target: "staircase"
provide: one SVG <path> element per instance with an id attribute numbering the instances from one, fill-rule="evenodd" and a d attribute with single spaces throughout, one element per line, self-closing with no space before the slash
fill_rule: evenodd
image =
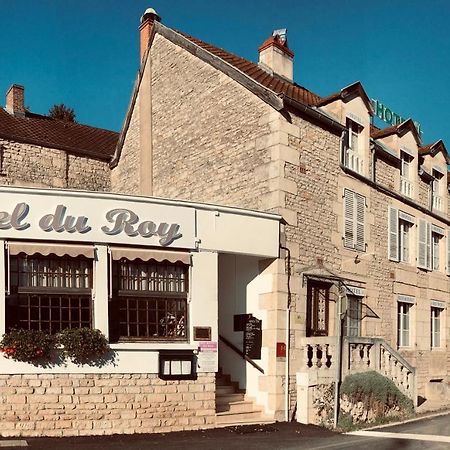
<path id="1" fill-rule="evenodd" d="M 229 375 L 223 375 L 220 369 L 216 376 L 216 426 L 221 427 L 239 425 L 243 425 L 269 423 L 273 423 L 274 421 L 265 416 L 261 407 L 255 406 L 253 400 L 245 395 L 245 391 L 239 389 L 237 383 L 232 382 Z"/>

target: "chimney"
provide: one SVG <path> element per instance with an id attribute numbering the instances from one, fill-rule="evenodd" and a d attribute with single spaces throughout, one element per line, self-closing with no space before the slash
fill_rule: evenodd
<path id="1" fill-rule="evenodd" d="M 6 111 L 15 116 L 21 117 L 25 117 L 24 94 L 24 87 L 16 84 L 13 84 L 9 89 L 6 94 L 6 108 L 5 106 Z"/>
<path id="2" fill-rule="evenodd" d="M 272 36 L 267 39 L 259 48 L 259 65 L 268 72 L 276 74 L 292 82 L 293 80 L 293 61 L 294 53 L 288 48 L 287 39 L 287 29 L 280 29 L 273 31 Z"/>
<path id="3" fill-rule="evenodd" d="M 139 29 L 140 33 L 140 62 L 142 63 L 147 50 L 152 29 L 154 21 L 160 22 L 161 18 L 156 12 L 153 8 L 147 8 L 140 20 L 140 25 Z"/>

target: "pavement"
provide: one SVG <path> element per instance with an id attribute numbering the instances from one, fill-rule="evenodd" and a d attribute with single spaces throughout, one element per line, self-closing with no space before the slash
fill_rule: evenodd
<path id="1" fill-rule="evenodd" d="M 424 449 L 437 450 L 450 449 L 450 411 L 398 424 L 374 428 L 345 434 L 310 425 L 303 425 L 296 422 L 221 428 L 208 430 L 159 434 L 143 434 L 64 438 L 52 438 L 0 439 L 0 448 L 16 449 L 20 446 L 30 450 L 162 450 L 184 450 L 188 448 L 199 450 L 287 450 L 294 449 L 317 450 L 347 450 L 364 448 L 364 450 L 415 450 Z"/>

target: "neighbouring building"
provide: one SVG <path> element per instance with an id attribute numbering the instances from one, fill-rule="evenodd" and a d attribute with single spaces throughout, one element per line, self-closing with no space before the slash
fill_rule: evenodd
<path id="1" fill-rule="evenodd" d="M 0 358 L 2 435 L 68 435 L 146 432 L 191 429 L 256 420 L 320 421 L 314 405 L 339 374 L 375 369 L 393 380 L 420 408 L 436 408 L 450 403 L 449 313 L 450 263 L 448 153 L 442 141 L 425 146 L 411 119 L 382 130 L 372 125 L 373 107 L 361 83 L 356 82 L 324 98 L 293 82 L 294 52 L 288 47 L 286 30 L 278 30 L 259 47 L 259 63 L 254 63 L 163 25 L 155 11 L 149 8 L 140 20 L 141 65 L 121 134 L 51 119 L 24 111 L 23 88 L 15 84 L 7 94 L 6 108 L 0 111 L 0 162 L 2 175 L 0 237 L 5 251 L 0 253 L 0 332 L 19 327 L 55 332 L 65 327 L 94 326 L 108 336 L 112 351 L 105 363 L 81 367 L 69 362 L 46 367 Z"/>

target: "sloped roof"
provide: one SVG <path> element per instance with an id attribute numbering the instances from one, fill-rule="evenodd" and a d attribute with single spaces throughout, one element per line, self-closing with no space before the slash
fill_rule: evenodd
<path id="1" fill-rule="evenodd" d="M 421 140 L 419 134 L 415 125 L 411 118 L 401 123 L 382 129 L 376 129 L 375 127 L 371 128 L 371 136 L 375 139 L 380 139 L 393 134 L 396 134 L 401 136 L 408 131 L 411 131 L 418 145 L 421 145 Z"/>
<path id="2" fill-rule="evenodd" d="M 298 102 L 314 107 L 321 98 L 320 96 L 297 84 L 286 80 L 274 74 L 270 74 L 256 64 L 244 58 L 235 55 L 225 50 L 200 40 L 177 30 L 175 31 L 183 36 L 193 43 L 226 62 L 234 67 L 244 73 L 258 83 L 271 90 L 278 95 L 282 94 Z"/>
<path id="3" fill-rule="evenodd" d="M 418 151 L 419 155 L 424 156 L 430 154 L 431 156 L 435 156 L 440 150 L 446 159 L 447 164 L 450 164 L 450 157 L 443 141 L 439 140 L 433 144 L 429 144 L 425 146 L 419 147 Z"/>
<path id="4" fill-rule="evenodd" d="M 31 113 L 26 113 L 25 117 L 18 117 L 10 114 L 2 108 L 0 108 L 0 138 L 52 148 L 63 150 L 75 154 L 83 155 L 105 160 L 110 160 L 114 152 L 119 137 L 119 133 L 76 123 L 53 119 L 49 117 Z"/>

